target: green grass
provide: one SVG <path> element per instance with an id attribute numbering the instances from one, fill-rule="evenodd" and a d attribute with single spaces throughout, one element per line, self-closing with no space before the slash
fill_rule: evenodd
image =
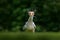
<path id="1" fill-rule="evenodd" d="M 60 32 L 44 32 L 34 33 L 22 32 L 0 32 L 0 40 L 60 40 Z"/>

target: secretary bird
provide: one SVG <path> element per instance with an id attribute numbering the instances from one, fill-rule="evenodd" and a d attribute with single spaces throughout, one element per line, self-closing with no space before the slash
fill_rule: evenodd
<path id="1" fill-rule="evenodd" d="M 23 28 L 23 30 L 26 29 L 25 31 L 31 32 L 35 32 L 36 25 L 34 24 L 33 19 L 34 15 L 34 11 L 29 11 L 28 13 L 29 17 L 27 22 L 25 24 Z"/>

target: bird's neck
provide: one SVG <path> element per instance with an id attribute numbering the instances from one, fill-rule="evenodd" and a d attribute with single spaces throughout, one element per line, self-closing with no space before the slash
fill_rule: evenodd
<path id="1" fill-rule="evenodd" d="M 28 22 L 33 22 L 33 16 L 30 16 L 28 20 Z"/>

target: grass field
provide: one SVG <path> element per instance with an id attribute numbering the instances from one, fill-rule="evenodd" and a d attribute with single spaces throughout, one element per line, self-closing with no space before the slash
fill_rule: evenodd
<path id="1" fill-rule="evenodd" d="M 34 33 L 22 32 L 0 32 L 0 40 L 60 40 L 60 32 L 42 32 Z"/>

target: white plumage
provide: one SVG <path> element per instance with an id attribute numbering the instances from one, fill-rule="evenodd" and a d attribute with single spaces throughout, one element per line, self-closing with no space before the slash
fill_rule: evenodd
<path id="1" fill-rule="evenodd" d="M 23 28 L 24 29 L 35 29 L 36 27 L 36 26 L 33 21 L 32 23 L 27 22 L 26 23 Z"/>
<path id="2" fill-rule="evenodd" d="M 31 30 L 33 33 L 35 30 L 36 26 L 33 21 L 33 16 L 35 15 L 31 15 L 34 13 L 32 11 L 31 14 L 29 12 L 29 16 L 30 16 L 28 20 L 25 24 L 23 28 L 23 30 L 26 29 L 27 30 Z"/>

